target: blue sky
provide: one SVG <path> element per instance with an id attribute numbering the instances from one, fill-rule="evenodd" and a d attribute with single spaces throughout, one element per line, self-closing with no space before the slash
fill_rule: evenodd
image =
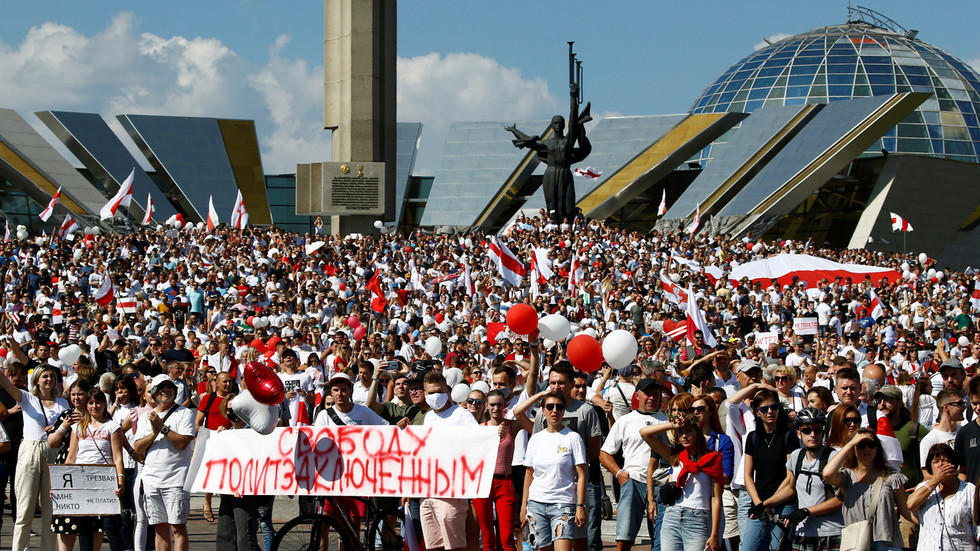
<path id="1" fill-rule="evenodd" d="M 686 111 L 703 88 L 731 65 L 758 47 L 766 36 L 778 38 L 845 21 L 847 2 L 738 2 L 711 0 L 692 2 L 546 0 L 477 2 L 440 0 L 412 0 L 399 4 L 399 120 L 423 122 L 423 149 L 416 173 L 434 174 L 447 130 L 452 121 L 544 119 L 567 110 L 567 40 L 574 40 L 585 69 L 585 95 L 598 115 L 678 113 Z M 255 119 L 266 172 L 293 172 L 295 163 L 329 159 L 329 136 L 322 128 L 323 7 L 320 1 L 268 1 L 66 2 L 3 2 L 0 23 L 0 107 L 15 109 L 45 133 L 32 114 L 36 110 L 58 109 L 101 113 L 118 130 L 111 117 L 120 113 L 174 114 Z M 864 0 L 864 4 L 919 32 L 919 37 L 979 67 L 980 43 L 975 37 L 980 5 L 974 0 L 925 3 L 906 0 Z"/>

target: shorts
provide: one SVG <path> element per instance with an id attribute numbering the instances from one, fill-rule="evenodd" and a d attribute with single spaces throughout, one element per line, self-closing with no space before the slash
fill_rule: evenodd
<path id="1" fill-rule="evenodd" d="M 190 493 L 185 491 L 180 487 L 168 487 L 164 488 L 145 488 L 145 510 L 149 525 L 167 524 L 174 525 L 181 525 L 187 523 L 189 511 Z"/>
<path id="2" fill-rule="evenodd" d="M 441 547 L 447 549 L 454 549 L 463 547 L 467 544 L 466 531 L 466 520 L 469 508 L 469 501 L 464 499 L 450 499 L 428 498 L 421 501 L 419 516 L 421 520 L 422 532 L 426 548 L 433 549 Z"/>
<path id="3" fill-rule="evenodd" d="M 575 520 L 576 507 L 575 503 L 559 504 L 547 504 L 529 500 L 527 504 L 527 511 L 530 527 L 535 537 L 535 547 L 539 549 L 550 546 L 558 539 L 574 540 L 576 527 Z"/>
<path id="4" fill-rule="evenodd" d="M 629 478 L 626 483 L 621 484 L 620 497 L 617 508 L 616 521 L 616 541 L 623 541 L 634 542 L 639 532 L 643 522 L 647 517 L 647 488 L 645 483 Z"/>

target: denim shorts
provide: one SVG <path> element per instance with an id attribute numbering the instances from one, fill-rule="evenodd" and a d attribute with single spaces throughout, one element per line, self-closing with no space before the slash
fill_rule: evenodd
<path id="1" fill-rule="evenodd" d="M 576 507 L 575 503 L 563 504 L 547 504 L 529 500 L 527 506 L 528 519 L 535 537 L 535 547 L 539 549 L 553 544 L 555 540 L 564 539 L 571 540 L 575 539 L 575 519 Z"/>
<path id="2" fill-rule="evenodd" d="M 621 485 L 620 498 L 617 507 L 616 541 L 625 541 L 632 542 L 636 539 L 644 520 L 647 516 L 647 485 L 630 478 L 626 483 Z"/>

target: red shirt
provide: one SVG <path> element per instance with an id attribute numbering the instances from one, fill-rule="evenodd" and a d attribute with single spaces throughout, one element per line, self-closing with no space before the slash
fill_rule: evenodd
<path id="1" fill-rule="evenodd" d="M 215 430 L 220 427 L 229 428 L 233 427 L 231 421 L 220 412 L 220 406 L 223 400 L 216 395 L 208 412 L 205 412 L 206 418 L 205 427 L 211 430 Z M 211 394 L 206 394 L 201 396 L 200 409 L 202 412 L 207 407 Z"/>

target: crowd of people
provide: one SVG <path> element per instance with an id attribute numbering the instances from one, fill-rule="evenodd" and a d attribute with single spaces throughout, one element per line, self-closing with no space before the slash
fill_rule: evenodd
<path id="1" fill-rule="evenodd" d="M 973 271 L 942 270 L 925 256 L 825 248 L 805 242 L 680 233 L 635 233 L 581 218 L 557 224 L 542 216 L 518 219 L 503 235 L 301 235 L 272 228 L 148 229 L 125 235 L 56 236 L 4 243 L 0 255 L 4 281 L 0 386 L 0 477 L 13 527 L 12 549 L 27 550 L 33 536 L 43 549 L 99 549 L 105 538 L 113 551 L 188 549 L 188 515 L 199 513 L 215 525 L 217 549 L 270 549 L 279 520 L 272 496 L 205 495 L 203 510 L 192 512 L 184 485 L 196 436 L 203 430 L 249 430 L 228 413 L 227 400 L 242 390 L 245 365 L 256 360 L 276 370 L 286 390 L 277 421 L 282 425 L 486 425 L 498 428 L 498 452 L 489 497 L 474 500 L 430 498 L 385 505 L 409 507 L 426 549 L 602 549 L 601 518 L 615 516 L 617 551 L 629 550 L 643 531 L 657 550 L 839 549 L 863 527 L 875 551 L 933 545 L 941 549 L 976 549 L 976 484 L 980 471 L 980 378 L 972 377 L 980 356 L 980 333 Z M 573 332 L 600 339 L 614 330 L 629 331 L 640 345 L 633 363 L 585 372 L 566 357 L 566 344 L 506 330 L 507 311 L 519 302 L 568 320 Z M 47 467 L 58 462 L 113 465 L 123 513 L 103 516 L 53 516 Z M 796 253 L 895 269 L 901 277 L 879 281 L 827 278 L 817 282 L 731 281 L 724 276 L 742 263 L 781 253 Z M 673 331 L 686 320 L 687 303 L 664 289 L 665 281 L 688 289 L 706 321 L 699 330 Z M 358 521 L 364 514 L 364 502 L 340 499 L 341 512 Z M 794 318 L 817 318 L 816 335 L 794 333 Z M 505 259 L 506 254 L 529 267 L 522 278 Z M 310 511 L 318 503 L 301 497 L 300 511 Z"/>

